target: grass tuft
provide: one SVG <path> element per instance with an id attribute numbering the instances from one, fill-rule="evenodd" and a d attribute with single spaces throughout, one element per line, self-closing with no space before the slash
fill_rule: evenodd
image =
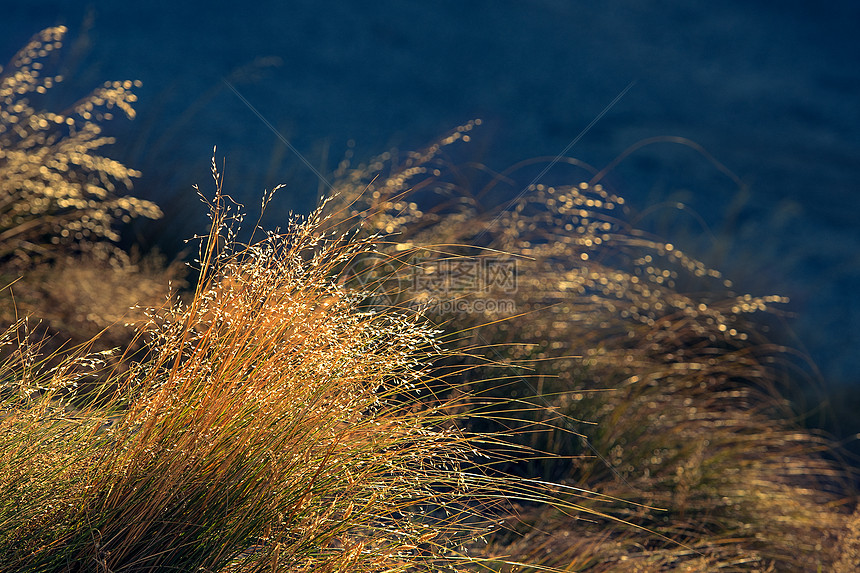
<path id="1" fill-rule="evenodd" d="M 143 335 L 149 342 L 148 356 L 125 371 L 103 373 L 104 385 L 88 391 L 83 406 L 75 393 L 79 380 L 104 368 L 90 356 L 70 357 L 54 368 L 41 367 L 23 340 L 5 366 L 3 416 L 0 429 L 0 571 L 348 571 L 453 570 L 482 562 L 467 551 L 493 528 L 508 499 L 557 501 L 570 512 L 582 509 L 547 486 L 484 472 L 479 457 L 486 444 L 501 443 L 501 436 L 471 434 L 460 427 L 469 413 L 435 372 L 432 363 L 450 355 L 436 340 L 438 332 L 412 311 L 363 311 L 359 303 L 367 296 L 338 284 L 345 264 L 376 249 L 372 240 L 331 232 L 321 210 L 247 246 L 233 242 L 241 216 L 220 189 L 220 177 L 214 171 L 219 190 L 211 204 L 212 232 L 200 242 L 199 281 L 190 302 L 176 301 L 154 312 Z"/>

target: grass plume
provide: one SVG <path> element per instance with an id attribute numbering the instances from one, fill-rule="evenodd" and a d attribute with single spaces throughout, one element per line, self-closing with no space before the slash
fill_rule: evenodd
<path id="1" fill-rule="evenodd" d="M 60 246 L 85 245 L 102 240 L 116 241 L 119 237 L 115 225 L 139 216 L 156 218 L 162 215 L 155 203 L 118 193 L 119 186 L 131 188 L 131 178 L 139 176 L 138 172 L 97 153 L 100 148 L 114 142 L 113 138 L 102 135 L 101 122 L 113 119 L 115 110 L 133 119 L 136 97 L 132 90 L 140 82 L 126 81 L 107 82 L 63 112 L 43 111 L 35 107 L 45 94 L 63 80 L 62 76 L 48 74 L 48 60 L 61 46 L 67 28 L 60 26 L 42 31 L 14 56 L 6 68 L 0 68 L 0 259 L 16 258 L 24 262 L 56 254 Z"/>

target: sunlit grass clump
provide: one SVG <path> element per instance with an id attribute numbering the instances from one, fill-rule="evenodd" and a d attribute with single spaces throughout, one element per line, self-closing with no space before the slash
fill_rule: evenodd
<path id="1" fill-rule="evenodd" d="M 200 248 L 200 280 L 189 303 L 174 302 L 154 313 L 146 335 L 151 349 L 147 358 L 125 373 L 101 373 L 104 384 L 93 387 L 91 375 L 100 369 L 99 356 L 69 358 L 54 370 L 43 371 L 32 349 L 9 332 L 6 341 L 15 350 L 2 366 L 3 408 L 0 433 L 0 571 L 388 571 L 458 567 L 466 564 L 465 546 L 486 533 L 491 523 L 490 506 L 515 489 L 536 493 L 538 486 L 507 484 L 465 470 L 480 441 L 457 430 L 454 403 L 437 398 L 428 388 L 440 388 L 429 367 L 443 352 L 435 341 L 436 334 L 413 314 L 361 312 L 357 305 L 362 296 L 339 287 L 336 278 L 341 268 L 373 245 L 366 240 L 328 233 L 318 213 L 248 246 L 235 243 L 227 199 L 219 193 L 212 205 L 213 231 Z"/>

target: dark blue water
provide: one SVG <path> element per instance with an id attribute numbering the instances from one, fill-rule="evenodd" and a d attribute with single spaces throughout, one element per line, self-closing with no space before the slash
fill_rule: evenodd
<path id="1" fill-rule="evenodd" d="M 481 117 L 485 125 L 459 159 L 478 159 L 498 170 L 524 158 L 560 153 L 632 80 L 636 83 L 568 153 L 600 168 L 641 139 L 667 135 L 686 137 L 705 148 L 745 184 L 746 191 L 689 147 L 664 143 L 642 148 L 610 172 L 606 180 L 639 211 L 657 205 L 643 221 L 722 269 L 745 291 L 790 295 L 796 341 L 815 358 L 829 386 L 843 393 L 842 404 L 860 393 L 860 308 L 855 291 L 860 281 L 860 72 L 860 3 L 638 1 L 574 2 L 563 0 L 406 2 L 399 0 L 364 2 L 293 0 L 284 2 L 225 3 L 215 2 L 5 2 L 0 10 L 0 59 L 6 59 L 40 28 L 61 23 L 69 26 L 70 77 L 64 88 L 71 98 L 108 79 L 141 79 L 139 118 L 117 129 L 122 138 L 112 155 L 145 172 L 136 191 L 160 202 L 171 215 L 168 226 L 157 229 L 162 242 L 177 240 L 205 221 L 193 201 L 192 183 L 208 184 L 208 163 L 214 144 L 227 161 L 227 188 L 253 205 L 263 188 L 286 181 L 279 208 L 304 210 L 314 201 L 318 183 L 308 171 L 221 81 L 231 76 L 237 88 L 314 166 L 331 169 L 354 139 L 356 157 L 366 158 L 394 146 L 415 149 L 470 118 Z M 244 76 L 235 71 L 256 62 Z"/>

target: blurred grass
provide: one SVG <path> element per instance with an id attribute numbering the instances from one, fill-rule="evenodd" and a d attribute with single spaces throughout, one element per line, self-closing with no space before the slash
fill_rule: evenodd
<path id="1" fill-rule="evenodd" d="M 61 75 L 50 75 L 44 63 L 50 54 L 61 48 L 66 27 L 48 28 L 34 37 L 29 44 L 17 53 L 5 69 L 0 69 L 0 101 L 2 105 L 0 132 L 0 259 L 16 259 L 23 264 L 55 255 L 57 246 L 83 247 L 101 240 L 116 241 L 119 237 L 114 225 L 139 216 L 154 218 L 161 216 L 159 208 L 153 203 L 117 193 L 117 185 L 131 187 L 131 178 L 140 174 L 118 162 L 97 154 L 97 149 L 114 142 L 112 138 L 102 136 L 100 122 L 111 120 L 116 110 L 134 118 L 134 81 L 107 82 L 63 112 L 39 111 L 34 107 L 49 90 L 64 79 Z"/>
<path id="2" fill-rule="evenodd" d="M 98 153 L 102 147 L 114 143 L 114 138 L 103 136 L 103 125 L 120 113 L 130 119 L 135 117 L 134 80 L 107 82 L 61 112 L 42 109 L 54 102 L 53 93 L 66 78 L 51 71 L 67 31 L 62 25 L 39 32 L 0 71 L 0 280 L 3 286 L 15 283 L 0 303 L 0 322 L 4 327 L 15 323 L 19 316 L 35 314 L 43 324 L 32 328 L 38 337 L 51 336 L 52 349 L 81 344 L 102 333 L 98 346 L 103 349 L 130 344 L 132 335 L 123 323 L 139 321 L 143 314 L 129 310 L 133 307 L 158 305 L 163 301 L 168 280 L 181 285 L 183 271 L 176 264 L 168 265 L 156 255 L 128 254 L 116 248 L 120 227 L 137 217 L 156 218 L 163 215 L 156 204 L 122 193 L 140 173 Z"/>
<path id="3" fill-rule="evenodd" d="M 524 519 L 536 527 L 520 536 L 499 537 L 492 549 L 512 553 L 526 561 L 575 570 L 774 570 L 783 571 L 834 570 L 846 550 L 837 542 L 851 522 L 855 500 L 851 469 L 832 458 L 833 442 L 799 423 L 806 415 L 785 398 L 810 380 L 804 355 L 769 341 L 756 314 L 777 312 L 783 296 L 736 294 L 730 281 L 675 246 L 637 228 L 623 198 L 595 183 L 517 185 L 514 170 L 484 179 L 447 165 L 445 147 L 467 136 L 474 126 L 467 123 L 424 151 L 408 155 L 397 164 L 388 157 L 343 172 L 339 190 L 343 205 L 372 228 L 391 235 L 390 256 L 399 256 L 400 265 L 379 267 L 379 284 L 406 285 L 397 302 L 424 300 L 431 312 L 446 300 L 514 299 L 515 310 L 435 314 L 435 320 L 485 351 L 490 360 L 508 362 L 521 383 L 505 385 L 505 395 L 519 405 L 510 412 L 522 427 L 553 423 L 541 433 L 521 433 L 529 446 L 561 456 L 509 468 L 526 476 L 552 476 L 570 484 L 661 509 L 655 511 L 629 505 L 620 514 L 650 532 L 599 521 L 589 526 L 551 510 L 528 508 Z M 428 291 L 413 287 L 415 275 L 454 255 L 480 259 L 506 252 L 517 265 L 516 292 L 488 289 L 465 292 Z M 524 191 L 515 201 L 499 206 L 482 204 L 487 191 L 498 184 Z M 468 382 L 482 389 L 480 374 Z M 403 255 L 414 250 L 422 255 L 411 259 Z M 677 544 L 652 536 L 657 531 Z"/>

